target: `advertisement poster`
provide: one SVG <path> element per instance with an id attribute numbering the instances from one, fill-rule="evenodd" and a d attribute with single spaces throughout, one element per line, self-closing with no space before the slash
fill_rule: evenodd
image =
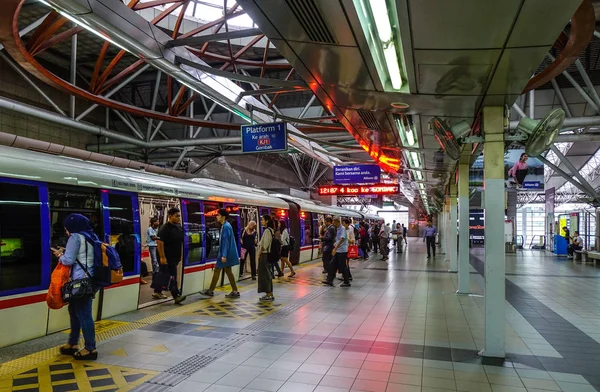
<path id="1" fill-rule="evenodd" d="M 544 191 L 544 165 L 540 160 L 530 157 L 526 157 L 524 149 L 510 149 L 505 152 L 504 159 L 504 174 L 506 188 L 514 188 L 524 191 L 535 191 L 537 192 Z M 484 180 L 483 153 L 473 164 L 470 169 L 469 176 L 469 185 L 474 188 L 483 189 Z"/>

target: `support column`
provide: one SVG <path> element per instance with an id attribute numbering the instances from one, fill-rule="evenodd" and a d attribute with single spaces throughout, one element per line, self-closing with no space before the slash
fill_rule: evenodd
<path id="1" fill-rule="evenodd" d="M 458 238 L 459 242 L 458 267 L 458 289 L 457 293 L 462 294 L 468 294 L 470 291 L 470 265 L 469 242 L 470 233 L 469 232 L 470 223 L 469 191 L 469 157 L 461 157 L 459 165 L 459 181 L 458 190 L 459 212 L 459 233 Z"/>
<path id="2" fill-rule="evenodd" d="M 450 188 L 450 217 L 448 234 L 449 236 L 449 243 L 448 241 L 449 249 L 448 251 L 450 263 L 450 268 L 449 272 L 458 272 L 458 263 L 457 240 L 457 196 L 456 198 L 457 190 L 457 186 L 451 183 Z"/>
<path id="3" fill-rule="evenodd" d="M 486 357 L 505 358 L 505 260 L 504 227 L 505 198 L 504 179 L 504 107 L 483 107 L 483 128 L 485 137 L 484 152 L 484 183 L 485 193 L 484 197 L 485 219 L 485 330 L 485 347 L 480 354 Z"/>
<path id="4" fill-rule="evenodd" d="M 446 230 L 447 223 L 446 212 L 446 204 L 445 202 L 442 211 L 438 213 L 438 219 L 439 225 L 438 230 L 440 234 L 440 254 L 445 254 L 446 252 L 446 239 L 447 235 Z"/>

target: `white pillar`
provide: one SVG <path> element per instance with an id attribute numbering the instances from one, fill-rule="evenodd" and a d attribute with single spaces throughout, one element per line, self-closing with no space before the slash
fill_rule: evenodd
<path id="1" fill-rule="evenodd" d="M 485 347 L 480 354 L 487 357 L 505 358 L 505 252 L 504 229 L 505 208 L 504 169 L 504 107 L 483 107 L 483 128 L 485 137 L 484 152 L 484 183 L 485 193 L 484 197 L 485 221 Z"/>
<path id="2" fill-rule="evenodd" d="M 450 184 L 450 207 L 449 236 L 449 250 L 448 250 L 450 262 L 450 272 L 457 272 L 458 268 L 457 240 L 457 200 L 456 193 L 457 189 L 456 185 Z"/>
<path id="3" fill-rule="evenodd" d="M 470 233 L 469 232 L 470 223 L 469 204 L 469 163 L 464 161 L 462 156 L 459 165 L 459 181 L 458 190 L 459 212 L 459 233 L 458 238 L 459 242 L 458 257 L 458 289 L 457 293 L 466 294 L 470 293 L 470 265 L 469 242 Z"/>
<path id="4" fill-rule="evenodd" d="M 447 235 L 446 230 L 447 223 L 446 214 L 446 203 L 444 203 L 443 209 L 442 211 L 438 213 L 438 219 L 439 225 L 438 230 L 440 234 L 440 254 L 445 254 L 446 252 L 446 239 Z"/>

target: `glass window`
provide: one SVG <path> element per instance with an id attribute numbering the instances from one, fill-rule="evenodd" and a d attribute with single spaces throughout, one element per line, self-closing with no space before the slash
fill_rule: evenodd
<path id="1" fill-rule="evenodd" d="M 187 255 L 186 264 L 196 264 L 201 262 L 202 260 L 204 249 L 204 242 L 203 238 L 204 234 L 203 211 L 199 202 L 187 202 L 186 205 L 187 215 L 184 224 L 184 228 L 187 239 Z"/>
<path id="2" fill-rule="evenodd" d="M 40 286 L 42 282 L 42 257 L 41 222 L 39 190 L 36 186 L 0 182 L 0 292 L 23 288 Z"/>
<path id="3" fill-rule="evenodd" d="M 312 215 L 312 223 L 313 237 L 312 235 L 314 245 L 318 245 L 320 242 L 320 235 L 321 225 L 324 221 L 324 216 L 323 214 L 311 213 Z"/>
<path id="4" fill-rule="evenodd" d="M 124 273 L 128 273 L 136 272 L 136 251 L 136 244 L 137 240 L 134 229 L 134 220 L 131 195 L 125 195 L 108 193 L 108 206 L 110 221 L 110 242 L 115 248 L 119 254 Z"/>
<path id="5" fill-rule="evenodd" d="M 204 209 L 206 241 L 206 260 L 212 260 L 216 259 L 218 252 L 220 240 L 220 228 L 217 222 L 217 214 L 220 207 L 218 203 L 204 203 Z"/>
<path id="6" fill-rule="evenodd" d="M 240 213 L 240 207 L 233 205 L 229 205 L 225 207 L 229 214 L 228 221 L 231 225 L 233 230 L 234 237 L 239 250 L 240 241 L 240 237 L 239 239 L 241 233 L 239 225 Z"/>

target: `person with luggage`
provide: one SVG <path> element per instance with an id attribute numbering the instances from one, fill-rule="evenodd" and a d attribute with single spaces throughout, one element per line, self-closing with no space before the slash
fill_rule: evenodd
<path id="1" fill-rule="evenodd" d="M 178 208 L 174 207 L 167 211 L 168 222 L 161 226 L 158 232 L 157 246 L 161 271 L 166 271 L 170 277 L 168 287 L 174 299 L 175 304 L 179 304 L 185 300 L 186 296 L 182 295 L 178 287 L 177 280 L 177 272 L 178 266 L 182 259 L 182 252 L 184 235 L 181 223 L 181 213 Z M 162 290 L 155 288 L 154 299 L 157 295 L 161 298 Z"/>
<path id="2" fill-rule="evenodd" d="M 98 242 L 98 238 L 93 230 L 89 219 L 80 214 L 70 214 L 65 220 L 63 225 L 68 238 L 65 249 L 52 249 L 60 264 L 71 267 L 71 277 L 72 281 L 94 277 L 94 246 L 86 242 L 85 234 Z M 76 360 L 96 360 L 98 356 L 96 349 L 95 328 L 92 312 L 92 302 L 94 297 L 93 294 L 82 298 L 69 300 L 68 309 L 70 320 L 70 332 L 67 344 L 59 348 L 61 355 L 71 355 Z M 80 332 L 83 332 L 84 342 L 84 348 L 80 349 L 79 344 Z"/>
<path id="3" fill-rule="evenodd" d="M 259 299 L 261 301 L 270 302 L 274 301 L 272 276 L 271 261 L 269 258 L 272 249 L 274 238 L 274 223 L 269 215 L 264 215 L 261 219 L 261 224 L 264 228 L 262 236 L 259 242 L 258 249 L 259 258 L 258 267 L 258 280 L 257 285 L 258 293 L 265 293 L 265 295 Z"/>
<path id="4" fill-rule="evenodd" d="M 211 283 L 208 289 L 200 291 L 200 294 L 210 297 L 214 297 L 214 291 L 218 283 L 222 270 L 227 275 L 232 291 L 224 297 L 231 299 L 240 298 L 240 296 L 234 275 L 231 268 L 239 264 L 239 257 L 235 238 L 231 224 L 227 220 L 229 213 L 226 208 L 219 208 L 217 215 L 217 222 L 221 225 L 219 249 Z"/>

